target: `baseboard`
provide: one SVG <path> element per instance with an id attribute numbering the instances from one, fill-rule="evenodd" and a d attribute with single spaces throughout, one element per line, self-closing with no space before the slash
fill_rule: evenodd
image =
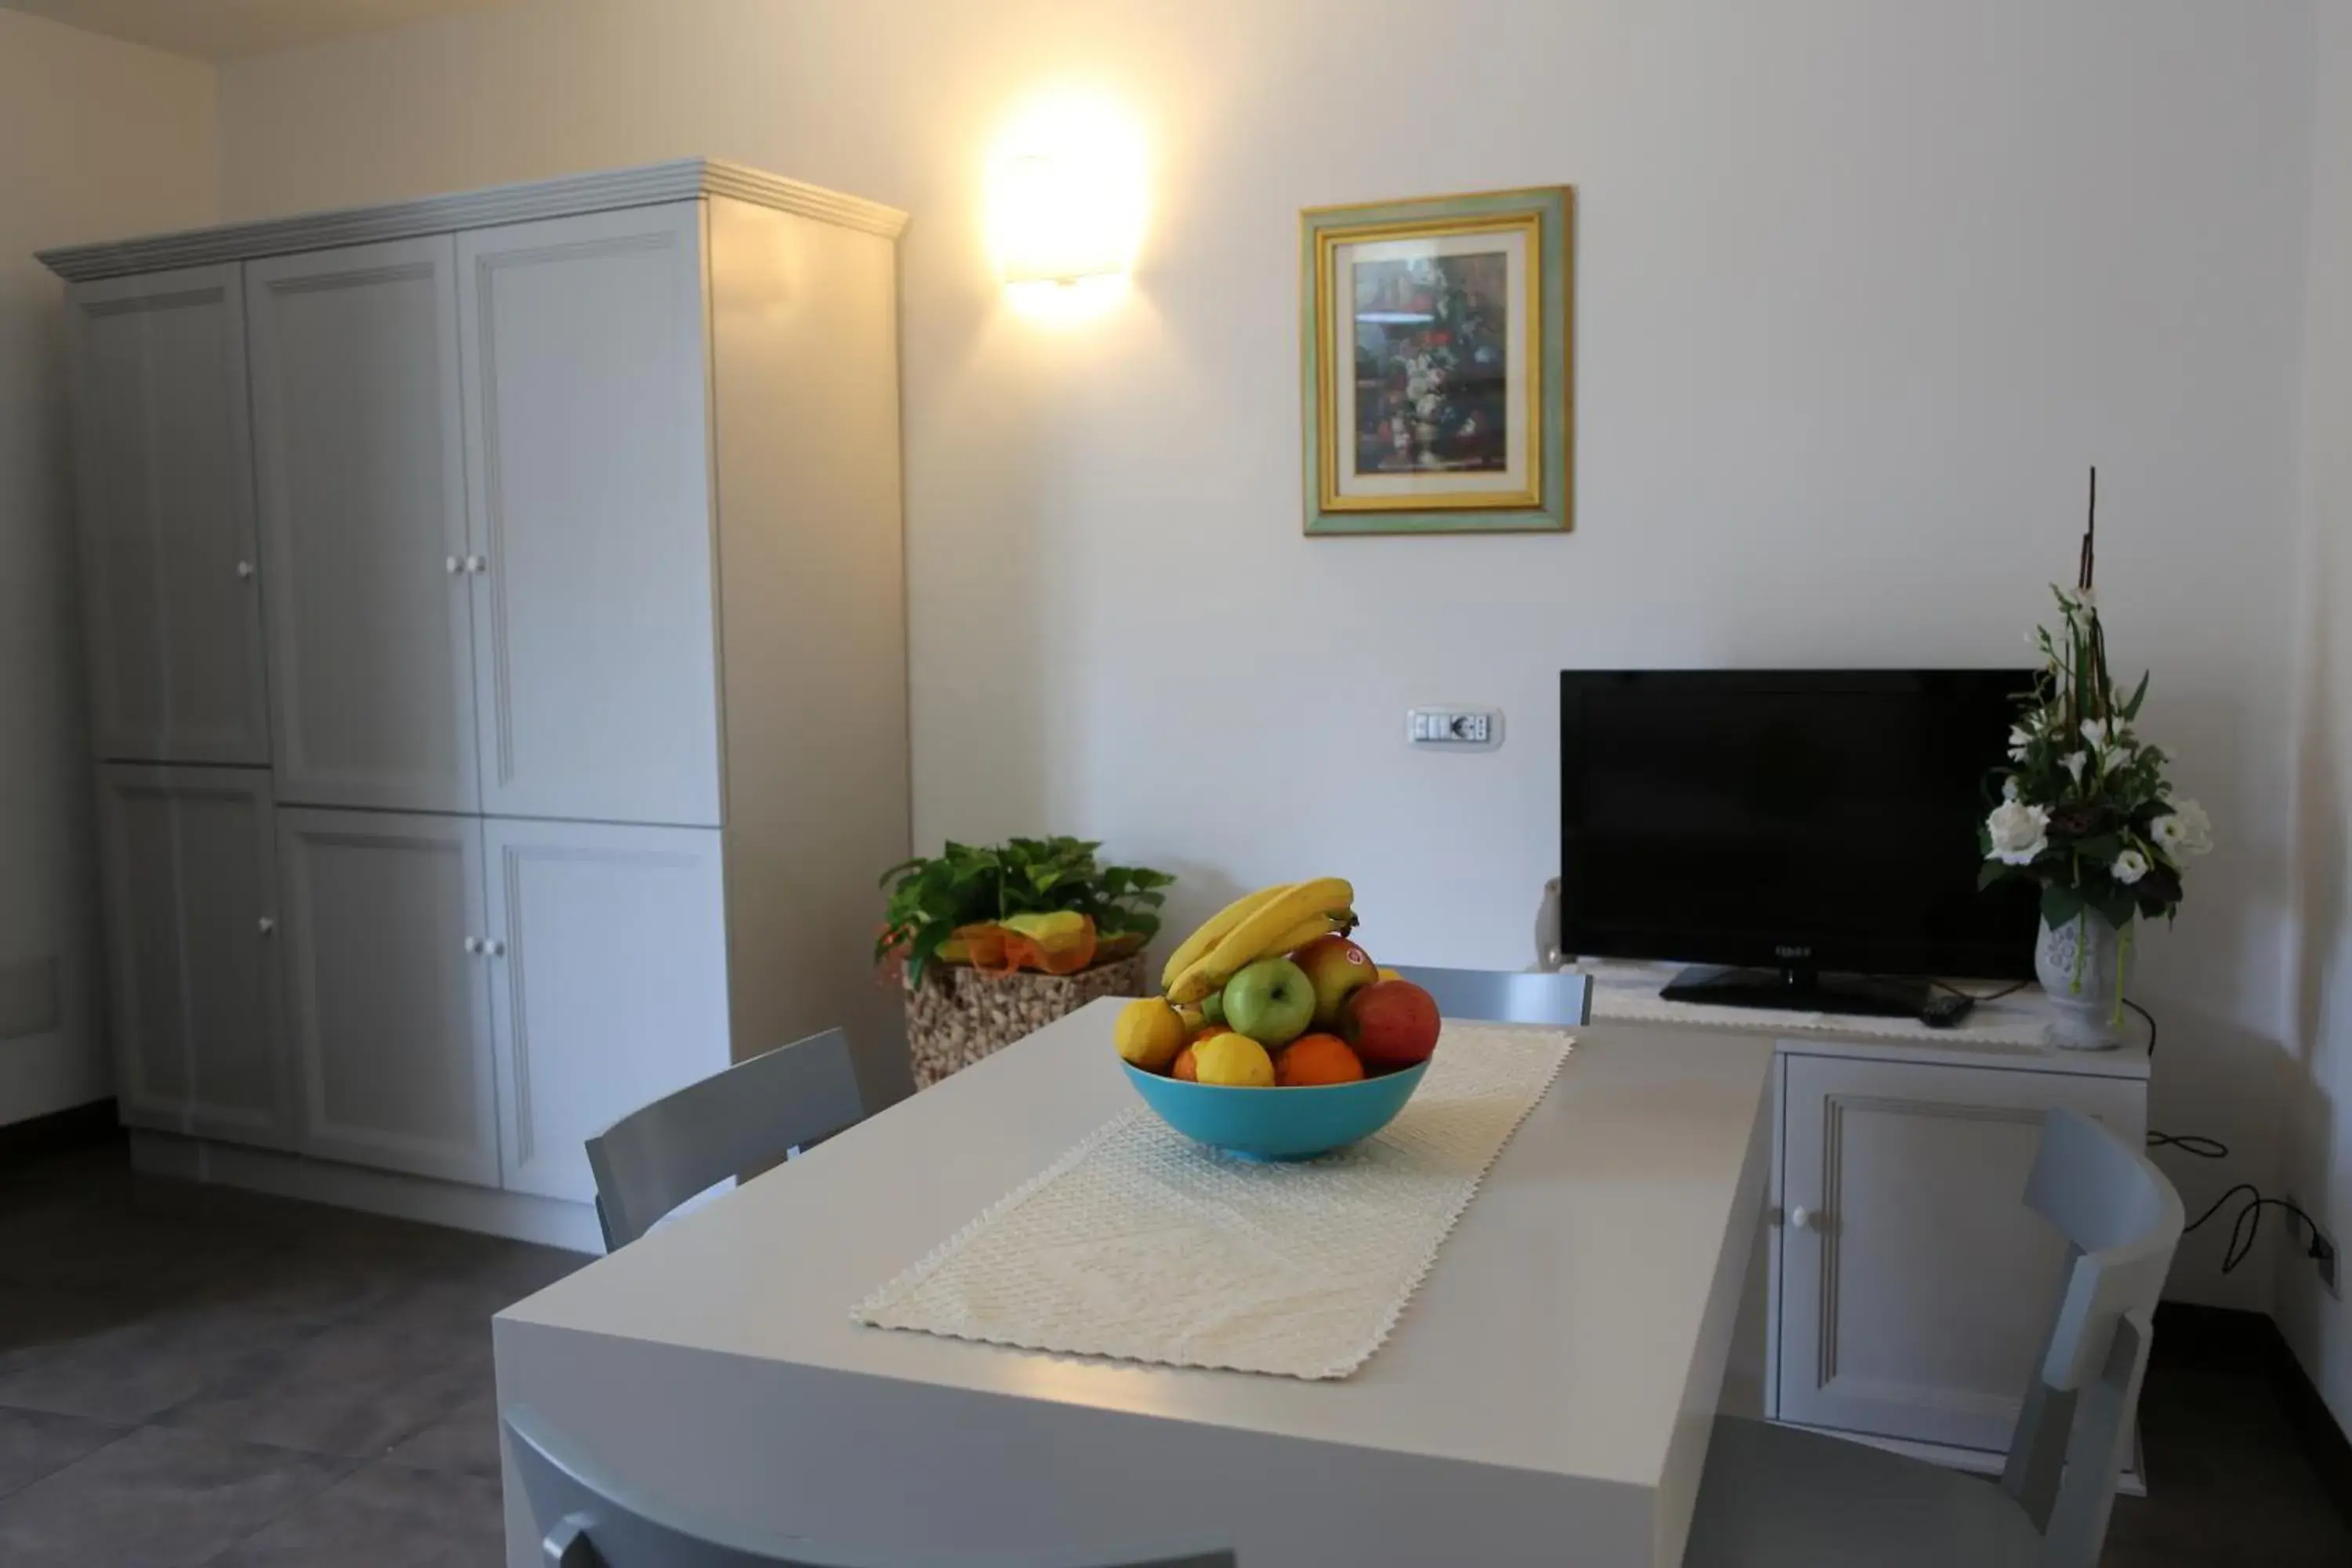
<path id="1" fill-rule="evenodd" d="M 595 1254 L 604 1251 L 593 1205 L 491 1189 L 144 1130 L 130 1132 L 131 1168 L 142 1174 L 214 1183 L 287 1197 Z"/>
<path id="2" fill-rule="evenodd" d="M 0 1126 L 0 1167 L 15 1165 L 78 1149 L 106 1144 L 121 1138 L 115 1100 L 109 1098 Z"/>
<path id="3" fill-rule="evenodd" d="M 2352 1528 L 2352 1440 L 2337 1422 L 2271 1317 L 2258 1312 L 2168 1301 L 2158 1306 L 2150 1363 L 2263 1377 L 2272 1387 L 2298 1447 L 2348 1528 Z"/>

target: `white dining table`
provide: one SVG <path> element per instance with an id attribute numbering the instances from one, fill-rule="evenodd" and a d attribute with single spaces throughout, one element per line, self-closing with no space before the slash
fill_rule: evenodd
<path id="1" fill-rule="evenodd" d="M 1211 1541 L 1235 1548 L 1242 1568 L 1635 1567 L 1680 1562 L 1766 1186 L 1771 1042 L 1724 1034 L 1603 1023 L 1580 1028 L 1567 1065 L 1503 1151 L 1384 1346 L 1349 1379 L 1322 1382 L 1042 1353 L 857 1324 L 850 1308 L 1133 1103 L 1110 1045 L 1117 1000 L 1098 1001 L 505 1310 L 493 1323 L 500 1405 L 522 1403 L 602 1469 L 694 1518 L 805 1537 L 874 1557 L 1034 1552 L 1064 1563 L 1138 1542 Z M 508 1456 L 506 1499 L 509 1568 L 539 1563 L 539 1542 Z"/>

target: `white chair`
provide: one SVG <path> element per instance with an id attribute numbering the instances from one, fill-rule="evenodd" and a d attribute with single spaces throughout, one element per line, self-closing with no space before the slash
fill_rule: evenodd
<path id="1" fill-rule="evenodd" d="M 1441 1016 L 1464 1020 L 1540 1024 L 1576 1026 L 1591 1023 L 1591 984 L 1585 975 L 1561 973 L 1497 972 L 1419 966 L 1399 967 L 1395 973 L 1428 991 L 1436 1001 Z"/>
<path id="2" fill-rule="evenodd" d="M 513 1472 L 523 1489 L 534 1527 L 541 1535 L 540 1560 L 546 1568 L 1055 1568 L 1034 1554 L 910 1558 L 850 1554 L 816 1549 L 804 1540 L 747 1531 L 688 1520 L 676 1511 L 632 1494 L 572 1449 L 526 1406 L 506 1410 L 501 1422 Z M 1236 1559 L 1229 1549 L 1178 1548 L 1112 1558 L 1059 1559 L 1061 1568 L 1235 1568 Z"/>
<path id="3" fill-rule="evenodd" d="M 596 1191 L 596 1208 L 608 1252 L 632 1241 L 679 1205 L 721 1182 L 772 1164 L 793 1149 L 807 1147 L 864 1119 L 866 1112 L 845 1033 L 835 1028 L 743 1061 L 644 1107 L 585 1142 Z"/>
<path id="4" fill-rule="evenodd" d="M 2002 1478 L 1997 1483 L 1822 1434 L 1727 1416 L 1715 1422 L 1685 1568 L 2094 1568 L 2101 1552 L 2118 1474 L 2124 1462 L 2149 1350 L 2152 1315 L 2183 1227 L 2178 1193 L 2144 1154 L 2094 1121 L 2066 1110 L 2050 1111 L 2024 1199 L 2069 1241 L 2068 1270 L 2044 1352 L 2029 1384 Z"/>

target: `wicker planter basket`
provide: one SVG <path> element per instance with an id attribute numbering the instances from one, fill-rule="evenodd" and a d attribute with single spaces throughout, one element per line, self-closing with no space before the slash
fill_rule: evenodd
<path id="1" fill-rule="evenodd" d="M 907 989 L 908 1036 L 915 1085 L 924 1089 L 1100 996 L 1143 995 L 1146 986 L 1143 955 L 1137 953 L 1065 976 L 1023 972 L 1007 975 L 981 972 L 966 966 L 934 963 L 928 968 L 922 984 Z"/>

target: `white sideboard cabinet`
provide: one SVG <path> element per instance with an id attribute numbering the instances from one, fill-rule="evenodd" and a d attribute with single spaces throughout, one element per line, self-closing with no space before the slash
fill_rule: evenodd
<path id="1" fill-rule="evenodd" d="M 2136 1147 L 2146 1136 L 2151 1056 L 2138 1040 L 2103 1053 L 2059 1048 L 2053 1010 L 2037 986 L 1986 997 L 1957 1028 L 1933 1029 L 1911 1020 L 1843 1017 L 1668 1003 L 1658 994 L 1677 965 L 1599 959 L 1579 966 L 1592 979 L 1595 1018 L 1769 1037 L 1776 1047 L 1770 1184 L 1723 1394 L 1726 1408 L 1874 1442 L 1968 1468 L 1998 1470 L 2056 1305 L 2064 1242 L 2021 1201 L 2046 1112 L 2063 1108 L 2098 1120 Z M 1549 937 L 1539 920 L 1539 963 Z"/>
<path id="2" fill-rule="evenodd" d="M 404 203 L 46 251 L 41 259 L 66 279 L 121 1110 L 145 1164 L 583 1246 L 596 1237 L 582 1139 L 635 1107 L 740 1058 L 837 1025 L 848 1028 L 870 1097 L 905 1090 L 903 1024 L 869 972 L 875 874 L 908 853 L 908 808 L 895 250 L 902 213 L 727 163 L 696 160 Z"/>
<path id="3" fill-rule="evenodd" d="M 2101 1121 L 2136 1145 L 2146 1134 L 2145 1078 L 1828 1054 L 1784 1047 L 1774 1313 L 1774 1415 L 1798 1424 L 1989 1454 L 2007 1450 L 2023 1394 L 2055 1309 L 2065 1250 L 2063 1239 L 2021 1202 L 2045 1110 L 2063 1107 Z"/>

